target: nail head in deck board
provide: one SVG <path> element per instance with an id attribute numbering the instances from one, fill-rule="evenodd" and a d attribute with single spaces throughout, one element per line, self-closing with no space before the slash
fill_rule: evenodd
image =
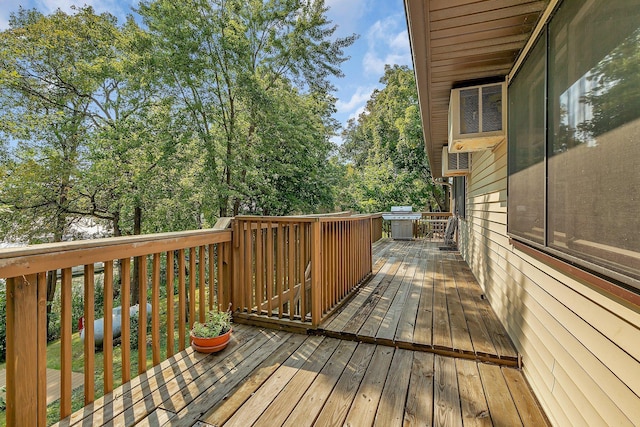
<path id="1" fill-rule="evenodd" d="M 404 417 L 404 427 L 421 426 L 431 426 L 433 421 L 434 381 L 434 354 L 421 352 L 415 352 L 414 354 L 408 391 Z"/>
<path id="2" fill-rule="evenodd" d="M 491 415 L 493 425 L 497 427 L 502 426 L 508 427 L 521 426 L 522 423 L 508 387 L 499 366 L 484 364 L 479 364 L 479 369 L 487 401 Z"/>
<path id="3" fill-rule="evenodd" d="M 406 390 L 408 389 L 413 359 L 413 352 L 406 350 L 398 349 L 395 352 L 388 374 L 375 418 L 374 426 L 385 427 L 402 426 L 406 401 Z"/>
<path id="4" fill-rule="evenodd" d="M 336 350 L 297 404 L 294 409 L 284 423 L 283 426 L 298 427 L 302 425 L 310 425 L 317 417 L 339 379 L 357 347 L 357 343 L 353 342 L 342 341 Z"/>
<path id="5" fill-rule="evenodd" d="M 391 347 L 378 346 L 375 350 L 374 355 L 371 361 L 370 365 L 374 369 L 368 369 L 361 383 L 346 419 L 345 425 L 349 426 L 364 425 L 372 425 L 374 420 L 388 370 L 391 363 L 394 351 Z"/>
<path id="6" fill-rule="evenodd" d="M 435 356 L 434 399 L 434 426 L 462 427 L 462 418 L 455 363 L 455 359 L 447 357 Z"/>
<path id="7" fill-rule="evenodd" d="M 456 365 L 463 422 L 465 427 L 473 427 L 492 426 L 491 419 L 484 392 L 482 383 L 478 369 L 477 362 L 469 360 L 457 359 Z"/>
<path id="8" fill-rule="evenodd" d="M 526 427 L 548 426 L 549 422 L 546 418 L 534 396 L 521 371 L 510 368 L 503 368 L 502 372 L 523 424 Z"/>
<path id="9" fill-rule="evenodd" d="M 376 346 L 374 345 L 360 343 L 357 348 L 346 367 L 328 399 L 314 423 L 317 427 L 328 426 L 341 425 L 346 417 L 352 402 L 363 378 L 372 359 Z"/>
<path id="10" fill-rule="evenodd" d="M 278 394 L 297 372 L 306 362 L 324 340 L 324 337 L 309 337 L 296 351 L 245 403 L 228 421 L 225 425 L 230 426 L 236 425 L 241 426 L 247 425 L 246 419 L 252 419 L 253 422 L 260 416 Z"/>
<path id="11" fill-rule="evenodd" d="M 223 400 L 211 407 L 200 419 L 208 424 L 217 425 L 221 425 L 227 421 L 252 395 L 302 344 L 306 340 L 305 336 L 297 334 L 291 334 L 290 338 L 265 360 L 261 364 L 255 371 L 245 378 L 238 380 L 242 382 L 238 387 L 230 392 L 227 396 L 223 396 Z"/>
<path id="12" fill-rule="evenodd" d="M 293 411 L 300 398 L 315 380 L 319 374 L 329 362 L 337 350 L 341 342 L 335 339 L 325 339 L 307 361 L 281 391 L 268 407 L 257 420 L 254 425 L 261 426 L 282 425 L 291 412 Z"/>

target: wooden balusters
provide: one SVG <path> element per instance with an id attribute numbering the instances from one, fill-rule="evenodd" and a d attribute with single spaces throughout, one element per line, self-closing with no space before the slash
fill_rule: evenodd
<path id="1" fill-rule="evenodd" d="M 205 247 L 201 245 L 198 249 L 198 305 L 199 309 L 198 318 L 201 323 L 205 322 L 206 308 L 206 298 L 205 269 L 206 265 L 205 258 Z M 191 274 L 195 275 L 195 271 Z M 194 313 L 194 319 L 195 317 L 195 311 Z"/>
<path id="2" fill-rule="evenodd" d="M 104 391 L 105 394 L 111 392 L 114 386 L 113 381 L 113 335 L 111 332 L 113 329 L 113 269 L 114 261 L 108 261 L 104 263 L 104 294 L 103 298 L 104 302 L 104 326 L 103 349 Z"/>
<path id="3" fill-rule="evenodd" d="M 186 287 L 185 264 L 185 256 L 184 249 L 180 249 L 178 252 L 178 324 L 179 346 L 179 352 L 186 348 L 185 338 L 186 322 Z"/>
<path id="4" fill-rule="evenodd" d="M 130 274 L 131 258 L 125 258 L 120 260 L 122 269 L 121 286 L 121 339 L 122 383 L 125 383 L 131 380 L 130 361 L 130 313 L 129 309 L 130 305 Z"/>
<path id="5" fill-rule="evenodd" d="M 152 269 L 152 293 L 151 300 L 152 312 L 151 317 L 152 353 L 152 360 L 154 367 L 160 363 L 160 312 L 159 314 L 160 306 L 160 275 L 161 261 L 160 253 L 153 254 Z M 146 342 L 139 345 L 146 345 Z"/>
<path id="6" fill-rule="evenodd" d="M 94 363 L 95 351 L 94 318 L 95 309 L 94 298 L 95 289 L 94 286 L 94 264 L 84 265 L 84 383 L 85 387 L 84 400 L 85 406 L 94 400 L 94 378 L 95 374 Z M 103 336 L 108 332 L 103 327 Z"/>
<path id="7" fill-rule="evenodd" d="M 167 297 L 166 302 L 166 313 L 167 335 L 167 358 L 168 358 L 174 355 L 175 343 L 174 333 L 175 333 L 174 297 L 175 296 L 174 289 L 174 252 L 169 250 L 166 254 L 166 293 Z"/>
<path id="8" fill-rule="evenodd" d="M 140 375 L 146 371 L 146 344 L 147 322 L 147 260 L 146 256 L 138 258 L 139 267 L 138 272 L 139 272 L 138 279 L 139 293 L 138 302 L 139 300 L 138 309 L 138 374 Z"/>
<path id="9" fill-rule="evenodd" d="M 71 268 L 66 268 L 62 270 L 61 288 L 61 387 L 60 413 L 60 417 L 64 418 L 71 414 L 72 369 L 72 272 Z"/>

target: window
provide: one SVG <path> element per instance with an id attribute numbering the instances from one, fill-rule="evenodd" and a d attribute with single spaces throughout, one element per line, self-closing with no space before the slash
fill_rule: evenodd
<path id="1" fill-rule="evenodd" d="M 628 1 L 586 2 L 565 0 L 547 24 L 546 31 L 537 42 L 509 87 L 509 164 L 508 227 L 512 236 L 586 268 L 640 289 L 640 120 L 640 31 L 640 4 Z"/>
<path id="2" fill-rule="evenodd" d="M 456 176 L 453 180 L 453 185 L 454 209 L 454 213 L 460 218 L 465 218 L 466 214 L 466 176 Z"/>
<path id="3" fill-rule="evenodd" d="M 509 193 L 508 226 L 511 233 L 520 237 L 544 245 L 544 207 L 545 187 L 544 183 L 545 155 L 545 45 L 544 40 L 538 40 L 526 61 L 512 82 L 509 88 L 508 130 L 509 156 Z"/>

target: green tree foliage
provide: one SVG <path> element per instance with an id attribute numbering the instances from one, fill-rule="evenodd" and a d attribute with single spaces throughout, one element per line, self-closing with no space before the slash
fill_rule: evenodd
<path id="1" fill-rule="evenodd" d="M 194 133 L 205 154 L 204 171 L 204 213 L 207 218 L 250 212 L 279 213 L 316 210 L 332 203 L 326 194 L 318 194 L 316 189 L 322 178 L 322 170 L 332 148 L 328 141 L 334 126 L 329 117 L 333 103 L 328 76 L 341 76 L 339 66 L 345 59 L 342 50 L 354 41 L 354 37 L 331 40 L 335 29 L 326 18 L 326 8 L 322 0 L 190 0 L 182 2 L 157 0 L 141 2 L 139 10 L 155 41 L 156 63 L 162 66 L 166 82 L 192 124 Z M 306 151 L 303 164 L 299 162 Z"/>
<path id="2" fill-rule="evenodd" d="M 374 91 L 371 98 L 367 103 L 365 111 L 355 120 L 350 121 L 343 134 L 344 144 L 341 148 L 342 157 L 350 163 L 344 171 L 348 185 L 339 197 L 342 207 L 364 212 L 388 211 L 392 205 L 411 205 L 416 209 L 430 210 L 435 211 L 444 209 L 445 204 L 443 190 L 433 182 L 425 151 L 416 88 L 413 71 L 405 66 L 387 66 L 381 81 L 383 89 Z"/>

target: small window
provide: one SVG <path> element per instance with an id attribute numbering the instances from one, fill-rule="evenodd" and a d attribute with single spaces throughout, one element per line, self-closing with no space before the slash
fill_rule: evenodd
<path id="1" fill-rule="evenodd" d="M 454 206 L 454 214 L 460 218 L 466 218 L 466 176 L 458 176 L 454 178 L 453 186 Z"/>

